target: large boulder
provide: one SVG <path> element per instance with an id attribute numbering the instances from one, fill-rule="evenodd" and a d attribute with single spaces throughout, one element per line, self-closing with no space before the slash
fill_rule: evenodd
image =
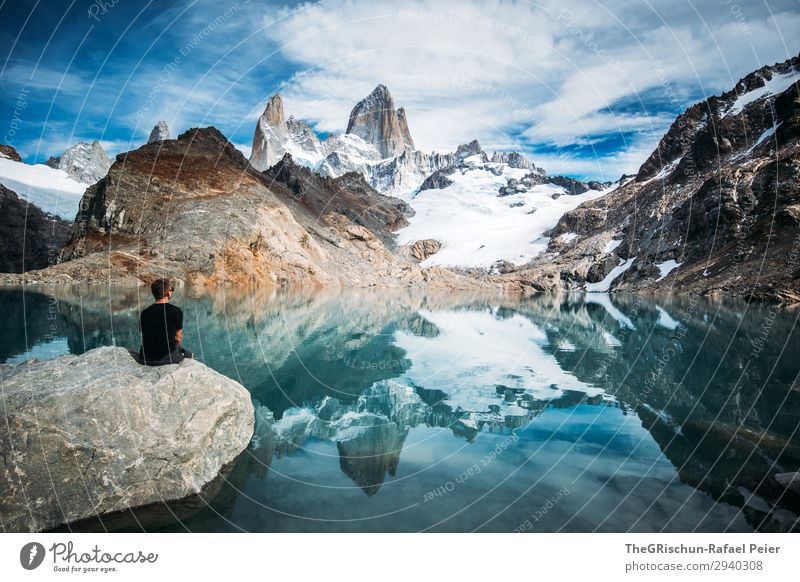
<path id="1" fill-rule="evenodd" d="M 5 421 L 0 431 L 0 513 L 5 531 L 39 531 L 87 518 L 143 505 L 180 499 L 199 492 L 250 443 L 254 427 L 254 411 L 249 392 L 241 385 L 194 360 L 184 360 L 181 364 L 156 367 L 139 366 L 127 349 L 104 346 L 79 356 L 69 355 L 50 360 L 0 367 L 0 383 L 4 391 Z"/>

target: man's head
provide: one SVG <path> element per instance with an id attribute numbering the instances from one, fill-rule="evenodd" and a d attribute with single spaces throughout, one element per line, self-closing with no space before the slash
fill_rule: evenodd
<path id="1" fill-rule="evenodd" d="M 162 278 L 154 281 L 151 285 L 151 291 L 156 301 L 165 299 L 169 300 L 174 292 L 174 287 L 168 278 Z"/>

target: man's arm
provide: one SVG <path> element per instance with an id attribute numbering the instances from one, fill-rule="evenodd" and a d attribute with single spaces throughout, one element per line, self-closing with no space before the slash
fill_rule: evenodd
<path id="1" fill-rule="evenodd" d="M 175 323 L 176 323 L 176 331 L 175 338 L 177 343 L 180 344 L 182 343 L 183 335 L 182 327 L 183 323 L 183 312 L 177 307 L 177 315 Z"/>

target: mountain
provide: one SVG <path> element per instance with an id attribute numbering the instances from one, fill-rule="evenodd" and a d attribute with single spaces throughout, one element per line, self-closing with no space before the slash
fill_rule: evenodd
<path id="1" fill-rule="evenodd" d="M 170 133 L 169 128 L 166 121 L 160 120 L 154 126 L 149 136 L 147 143 L 151 143 L 157 141 L 161 141 L 170 139 Z"/>
<path id="2" fill-rule="evenodd" d="M 45 164 L 51 167 L 65 171 L 75 181 L 86 184 L 94 184 L 105 176 L 112 163 L 110 159 L 99 142 L 95 140 L 91 144 L 87 142 L 80 142 L 66 149 L 62 155 L 57 157 L 51 157 Z"/>
<path id="3" fill-rule="evenodd" d="M 412 286 L 471 287 L 475 282 L 437 268 L 424 269 L 389 248 L 391 230 L 404 224 L 405 204 L 376 194 L 359 175 L 325 179 L 293 164 L 289 156 L 269 174 L 258 172 L 216 128 L 191 129 L 174 140 L 155 142 L 118 156 L 105 178 L 87 189 L 57 265 L 27 274 L 25 280 L 51 281 L 88 280 L 125 283 L 147 282 L 162 275 L 199 286 L 229 283 L 269 286 Z"/>
<path id="4" fill-rule="evenodd" d="M 65 219 L 73 220 L 78 210 L 78 205 L 87 185 L 78 182 L 72 178 L 63 170 L 55 169 L 43 164 L 28 164 L 21 161 L 14 161 L 13 157 L 0 156 L 0 184 L 13 191 L 22 199 L 31 204 L 35 205 L 46 213 L 53 214 Z"/>
<path id="5" fill-rule="evenodd" d="M 389 248 L 395 247 L 394 231 L 408 224 L 406 217 L 414 213 L 405 202 L 396 198 L 382 195 L 371 187 L 360 173 L 353 172 L 334 178 L 320 176 L 304 166 L 295 164 L 290 154 L 286 153 L 281 161 L 263 173 L 271 181 L 285 185 L 292 193 L 291 202 L 301 204 L 318 216 L 328 212 L 335 212 L 343 215 L 356 224 L 367 228 Z"/>
<path id="6" fill-rule="evenodd" d="M 427 248 L 421 266 L 467 267 L 482 272 L 500 273 L 527 262 L 545 249 L 549 241 L 545 233 L 556 224 L 564 213 L 577 207 L 582 203 L 605 195 L 609 189 L 591 189 L 580 181 L 572 181 L 583 186 L 580 194 L 571 195 L 569 178 L 550 177 L 518 153 L 488 156 L 476 140 L 458 147 L 449 164 L 431 174 L 407 199 L 415 214 L 409 218 L 409 225 L 397 231 L 398 243 L 411 247 L 420 242 Z"/>
<path id="7" fill-rule="evenodd" d="M 395 110 L 391 95 L 385 86 L 379 84 L 372 93 L 363 99 L 353 108 L 346 133 L 330 135 L 322 141 L 307 123 L 290 116 L 286 120 L 282 95 L 276 94 L 271 97 L 256 126 L 250 162 L 253 167 L 262 171 L 279 162 L 285 153 L 289 153 L 295 163 L 305 165 L 322 175 L 335 178 L 351 172 L 361 173 L 373 188 L 385 194 L 392 194 L 413 190 L 431 173 L 452 164 L 457 158 L 451 154 L 429 154 L 414 150 L 403 107 Z"/>
<path id="8" fill-rule="evenodd" d="M 379 83 L 370 95 L 359 101 L 351 111 L 346 131 L 347 134 L 354 134 L 376 147 L 382 158 L 397 156 L 407 148 L 413 150 L 414 146 L 408 126 L 405 111 L 402 107 L 395 110 L 392 96 L 385 85 Z"/>
<path id="9" fill-rule="evenodd" d="M 282 96 L 278 93 L 270 98 L 263 113 L 259 119 L 254 134 L 250 164 L 258 170 L 265 170 L 279 161 L 285 153 L 291 154 L 293 158 L 306 165 L 313 167 L 318 164 L 327 153 L 326 149 L 314 132 L 305 122 L 299 121 L 290 116 L 287 122 L 285 118 Z"/>
<path id="10" fill-rule="evenodd" d="M 50 214 L 44 212 L 36 206 L 20 199 L 14 191 L 0 185 L 0 272 L 20 273 L 24 271 L 43 268 L 55 263 L 60 250 L 66 240 L 70 223 Z"/>
<path id="11" fill-rule="evenodd" d="M 782 63 L 764 67 L 742 78 L 732 90 L 689 107 L 672 125 L 632 180 L 625 181 L 608 196 L 586 203 L 563 216 L 548 234 L 551 241 L 546 251 L 514 275 L 523 285 L 541 289 L 632 290 L 668 290 L 686 293 L 717 293 L 800 302 L 800 93 L 800 56 Z"/>

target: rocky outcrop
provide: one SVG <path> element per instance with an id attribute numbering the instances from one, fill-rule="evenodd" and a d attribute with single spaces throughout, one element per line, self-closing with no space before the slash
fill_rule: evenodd
<path id="1" fill-rule="evenodd" d="M 22 162 L 21 157 L 14 147 L 10 145 L 0 144 L 0 157 L 6 158 L 18 162 Z"/>
<path id="2" fill-rule="evenodd" d="M 52 157 L 45 163 L 50 167 L 63 170 L 76 181 L 87 184 L 94 184 L 104 177 L 113 163 L 99 142 L 95 140 L 91 144 L 87 142 L 80 142 L 66 149 L 62 155 L 57 157 Z"/>
<path id="3" fill-rule="evenodd" d="M 278 92 L 269 99 L 264 111 L 259 119 L 254 134 L 250 162 L 256 169 L 263 170 L 275 164 L 282 156 L 285 151 L 285 143 L 288 133 L 285 120 L 282 97 Z"/>
<path id="4" fill-rule="evenodd" d="M 147 142 L 148 143 L 167 140 L 171 138 L 169 128 L 166 121 L 160 120 L 152 129 Z"/>
<path id="5" fill-rule="evenodd" d="M 419 187 L 419 191 L 433 189 L 443 189 L 453 184 L 453 182 L 449 177 L 455 170 L 455 168 L 448 168 L 441 170 L 437 170 L 426 178 Z"/>
<path id="6" fill-rule="evenodd" d="M 505 163 L 511 167 L 521 169 L 538 170 L 538 168 L 525 156 L 519 152 L 514 151 L 510 152 L 495 152 L 489 160 L 495 163 Z"/>
<path id="7" fill-rule="evenodd" d="M 435 254 L 441 249 L 442 245 L 439 241 L 432 239 L 424 239 L 415 242 L 411 245 L 406 246 L 401 249 L 402 253 L 417 262 L 421 262 Z"/>
<path id="8" fill-rule="evenodd" d="M 0 433 L 0 449 L 4 452 L 0 468 L 0 511 L 6 531 L 39 531 L 78 520 L 151 503 L 169 501 L 196 494 L 248 445 L 254 429 L 254 412 L 249 393 L 242 386 L 192 359 L 175 366 L 148 367 L 139 365 L 126 349 L 106 346 L 78 356 L 69 356 L 0 368 L 5 400 L 5 423 Z"/>
<path id="9" fill-rule="evenodd" d="M 692 106 L 679 116 L 632 180 L 623 179 L 612 193 L 587 203 L 564 215 L 549 234 L 553 238 L 569 233 L 579 235 L 566 251 L 553 248 L 530 263 L 521 277 L 524 284 L 551 280 L 550 290 L 583 288 L 591 269 L 591 277 L 606 276 L 617 259 L 635 259 L 627 272 L 613 280 L 612 290 L 649 290 L 668 289 L 688 293 L 737 295 L 793 303 L 800 301 L 800 138 L 800 98 L 797 81 L 800 76 L 800 56 L 782 63 L 757 70 L 738 82 L 736 89 Z M 609 251 L 612 239 L 619 247 Z"/>
<path id="10" fill-rule="evenodd" d="M 306 167 L 297 165 L 289 154 L 285 154 L 281 162 L 270 168 L 264 174 L 268 179 L 285 186 L 293 193 L 289 203 L 301 203 L 318 216 L 331 212 L 342 214 L 355 223 L 367 228 L 388 246 L 394 246 L 394 231 L 408 224 L 406 218 L 414 213 L 404 201 L 380 194 L 369 185 L 361 174 L 351 172 L 336 178 L 321 177 Z"/>
<path id="11" fill-rule="evenodd" d="M 308 124 L 291 116 L 287 120 L 285 116 L 282 96 L 278 93 L 270 98 L 263 113 L 258 122 L 255 130 L 250 160 L 251 165 L 258 170 L 265 170 L 279 162 L 285 153 L 291 153 L 296 156 L 300 156 L 305 164 L 313 166 L 323 159 L 330 149 L 327 145 L 322 143 Z"/>
<path id="12" fill-rule="evenodd" d="M 587 192 L 590 188 L 588 184 L 579 180 L 570 177 L 562 176 L 550 176 L 548 182 L 565 188 L 568 195 L 578 195 Z"/>
<path id="13" fill-rule="evenodd" d="M 52 215 L 45 213 L 36 206 L 20 199 L 15 192 L 0 185 L 0 272 L 19 273 L 33 269 L 40 269 L 55 263 L 59 253 L 66 240 L 71 223 Z"/>
<path id="14" fill-rule="evenodd" d="M 227 284 L 269 286 L 436 286 L 468 288 L 483 284 L 438 267 L 424 269 L 393 251 L 393 230 L 404 225 L 409 211 L 404 202 L 378 194 L 357 174 L 334 179 L 321 177 L 291 163 L 290 157 L 266 173 L 257 172 L 237 149 L 216 128 L 192 129 L 173 140 L 156 142 L 119 156 L 105 178 L 87 190 L 57 266 L 30 272 L 13 282 L 99 281 L 125 284 L 147 282 L 164 275 L 191 285 L 208 286 Z"/>
<path id="15" fill-rule="evenodd" d="M 386 86 L 379 84 L 370 95 L 358 102 L 351 112 L 348 123 L 346 133 L 357 135 L 365 141 L 374 145 L 383 158 L 392 157 L 401 154 L 407 147 L 414 150 L 414 144 L 408 127 L 405 110 L 401 108 L 395 110 L 393 99 Z"/>

